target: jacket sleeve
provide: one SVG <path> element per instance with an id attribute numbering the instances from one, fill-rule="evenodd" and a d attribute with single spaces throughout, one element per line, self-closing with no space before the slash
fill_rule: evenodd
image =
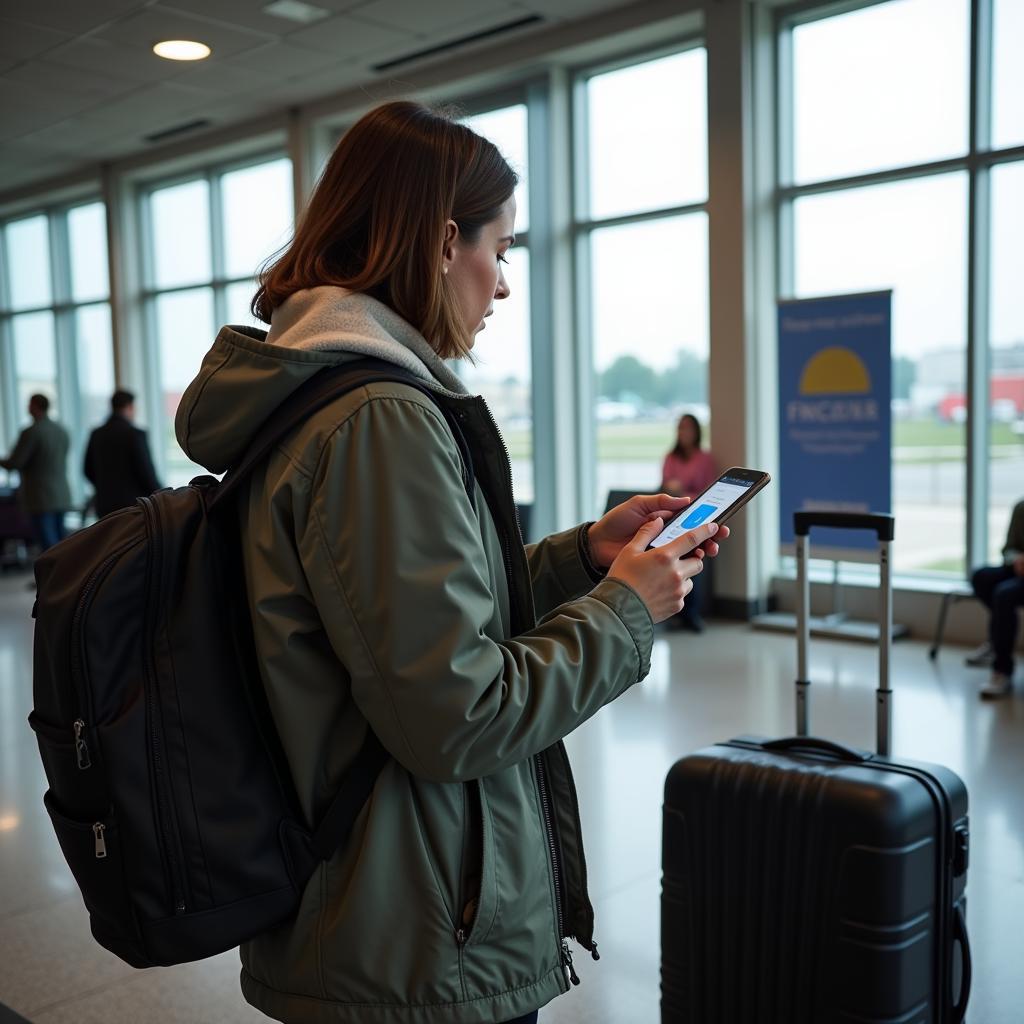
<path id="1" fill-rule="evenodd" d="M 35 435 L 30 427 L 21 432 L 14 449 L 2 463 L 5 469 L 21 471 L 30 463 L 35 452 Z"/>
<path id="2" fill-rule="evenodd" d="M 137 480 L 143 487 L 141 494 L 146 495 L 151 494 L 160 487 L 151 458 L 145 431 L 138 430 L 134 433 L 133 466 Z"/>
<path id="3" fill-rule="evenodd" d="M 532 580 L 534 599 L 538 617 L 542 618 L 562 603 L 582 597 L 604 578 L 605 573 L 589 569 L 584 552 L 583 532 L 589 527 L 589 523 L 550 536 L 535 544 L 527 545 L 526 550 Z"/>
<path id="4" fill-rule="evenodd" d="M 654 631 L 647 608 L 632 590 L 618 581 L 604 581 L 585 596 L 563 603 L 530 632 L 498 642 L 485 633 L 496 609 L 479 524 L 462 482 L 459 453 L 445 421 L 426 399 L 379 397 L 368 400 L 332 434 L 322 451 L 310 485 L 308 517 L 297 533 L 302 564 L 331 645 L 350 673 L 353 698 L 386 748 L 411 773 L 440 782 L 479 778 L 519 762 L 553 744 L 647 674 Z"/>

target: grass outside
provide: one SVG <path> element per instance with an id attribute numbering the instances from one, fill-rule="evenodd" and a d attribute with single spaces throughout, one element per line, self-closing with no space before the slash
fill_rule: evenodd
<path id="1" fill-rule="evenodd" d="M 893 426 L 893 447 L 898 450 L 896 458 L 900 463 L 962 461 L 966 456 L 965 428 L 961 425 L 944 423 L 928 419 L 912 421 L 896 421 Z M 633 461 L 660 462 L 672 444 L 674 421 L 634 422 L 598 424 L 598 457 L 600 461 Z M 1024 441 L 1012 433 L 1008 424 L 996 423 L 992 425 L 990 454 L 993 458 L 1015 456 L 1024 452 Z M 506 441 L 513 458 L 529 458 L 531 454 L 530 432 L 519 428 L 506 432 Z M 914 454 L 915 448 L 923 450 Z"/>

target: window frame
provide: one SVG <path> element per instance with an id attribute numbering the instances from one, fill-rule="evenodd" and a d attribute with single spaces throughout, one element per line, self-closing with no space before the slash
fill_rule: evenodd
<path id="1" fill-rule="evenodd" d="M 167 454 L 161 440 L 166 425 L 162 398 L 157 303 L 161 296 L 206 289 L 211 290 L 214 330 L 227 322 L 227 289 L 233 285 L 250 281 L 251 275 L 230 275 L 226 273 L 222 194 L 223 177 L 233 172 L 284 159 L 290 162 L 294 221 L 294 185 L 295 163 L 288 145 L 270 144 L 231 158 L 204 161 L 171 174 L 149 177 L 135 182 L 131 201 L 136 223 L 140 272 L 135 296 L 145 335 L 156 343 L 145 346 L 142 360 L 147 406 L 152 412 L 148 426 L 152 439 L 153 458 L 159 478 L 166 480 L 168 476 Z M 208 238 L 211 275 L 192 282 L 161 287 L 156 284 L 155 273 L 156 254 L 151 197 L 158 191 L 197 181 L 206 181 L 208 190 Z"/>
<path id="2" fill-rule="evenodd" d="M 598 474 L 598 426 L 596 418 L 597 393 L 594 362 L 593 305 L 591 238 L 600 229 L 662 220 L 704 212 L 708 224 L 708 249 L 704 255 L 708 261 L 710 290 L 710 251 L 711 225 L 709 195 L 701 202 L 663 207 L 636 213 L 592 217 L 589 208 L 589 158 L 590 154 L 588 84 L 595 77 L 699 49 L 709 50 L 704 30 L 694 30 L 657 46 L 633 50 L 607 59 L 576 66 L 572 71 L 572 174 L 571 225 L 574 283 L 574 305 L 576 320 L 574 377 L 576 390 L 578 453 L 576 472 L 577 501 L 585 519 L 603 511 L 594 504 L 604 498 L 596 492 Z M 707 125 L 708 106 L 706 97 L 705 116 Z"/>
<path id="3" fill-rule="evenodd" d="M 25 416 L 18 395 L 18 373 L 14 351 L 13 322 L 16 317 L 34 313 L 50 313 L 53 317 L 57 399 L 54 410 L 71 437 L 69 481 L 74 502 L 78 506 L 84 502 L 85 486 L 78 468 L 81 464 L 88 434 L 95 425 L 85 422 L 79 375 L 77 314 L 80 309 L 106 305 L 111 320 L 111 349 L 115 374 L 117 365 L 113 331 L 112 286 L 109 273 L 110 245 L 106 205 L 100 192 L 84 192 L 62 200 L 25 207 L 0 219 L 0 408 L 0 437 L 8 448 L 18 435 Z M 8 265 L 6 232 L 8 225 L 41 216 L 46 218 L 51 302 L 15 310 L 11 306 L 6 269 Z M 68 216 L 73 210 L 98 203 L 104 208 L 104 230 L 108 269 L 108 288 L 105 296 L 79 300 L 73 298 Z"/>
<path id="4" fill-rule="evenodd" d="M 795 270 L 794 206 L 799 198 L 956 172 L 967 173 L 966 252 L 966 425 L 965 530 L 964 543 L 965 571 L 987 561 L 991 418 L 988 399 L 990 346 L 988 317 L 990 293 L 989 243 L 991 219 L 990 176 L 993 166 L 1024 160 L 1024 145 L 991 149 L 992 73 L 992 21 L 994 0 L 969 0 L 968 133 L 967 151 L 959 156 L 795 185 L 793 171 L 794 134 L 792 120 L 793 51 L 792 32 L 797 26 L 889 3 L 893 0 L 844 0 L 836 4 L 806 3 L 784 6 L 775 11 L 773 27 L 776 67 L 774 98 L 776 134 L 776 183 L 774 205 L 776 232 L 776 299 L 793 298 Z M 905 571 L 899 575 L 915 580 L 942 578 L 940 573 Z"/>

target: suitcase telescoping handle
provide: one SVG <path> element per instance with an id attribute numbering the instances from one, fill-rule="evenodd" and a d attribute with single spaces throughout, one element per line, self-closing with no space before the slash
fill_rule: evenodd
<path id="1" fill-rule="evenodd" d="M 798 673 L 796 684 L 797 718 L 797 732 L 799 736 L 809 736 L 808 713 L 810 614 L 808 562 L 808 536 L 812 527 L 869 530 L 876 533 L 879 541 L 880 577 L 879 613 L 880 627 L 879 660 L 879 684 L 876 694 L 876 748 L 879 755 L 889 756 L 891 749 L 892 716 L 890 678 L 890 662 L 892 631 L 892 592 L 890 550 L 894 535 L 894 517 L 887 513 L 795 512 L 794 517 L 794 533 L 796 537 Z"/>

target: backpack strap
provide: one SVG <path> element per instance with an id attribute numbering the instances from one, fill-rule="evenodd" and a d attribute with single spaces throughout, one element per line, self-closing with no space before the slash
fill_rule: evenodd
<path id="1" fill-rule="evenodd" d="M 386 361 L 368 357 L 321 370 L 294 392 L 263 423 L 240 462 L 227 473 L 209 503 L 210 510 L 226 500 L 288 433 L 302 424 L 315 412 L 352 391 L 371 383 L 398 382 L 414 388 L 429 398 L 444 417 L 457 443 L 461 455 L 463 483 L 475 510 L 475 479 L 471 450 L 456 417 L 420 379 L 404 369 Z M 377 779 L 390 756 L 369 726 L 363 744 L 312 836 L 311 847 L 318 861 L 328 860 L 347 840 L 357 817 L 371 795 Z"/>
<path id="2" fill-rule="evenodd" d="M 475 478 L 470 448 L 457 419 L 422 380 L 403 368 L 383 360 L 367 357 L 320 370 L 279 405 L 260 427 L 239 463 L 229 470 L 209 502 L 211 510 L 229 498 L 286 435 L 306 421 L 315 412 L 352 391 L 372 383 L 397 382 L 412 387 L 428 397 L 445 419 L 454 437 L 462 458 L 463 483 L 475 509 Z"/>

